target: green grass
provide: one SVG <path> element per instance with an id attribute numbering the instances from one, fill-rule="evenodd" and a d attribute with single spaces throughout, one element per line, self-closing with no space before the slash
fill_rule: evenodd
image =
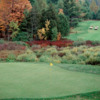
<path id="1" fill-rule="evenodd" d="M 73 71 L 82 72 L 94 74 L 99 74 L 100 76 L 100 66 L 87 65 L 83 65 L 69 64 L 55 64 L 61 68 L 65 69 L 66 70 Z"/>
<path id="2" fill-rule="evenodd" d="M 96 41 L 100 41 L 100 21 L 82 21 L 84 22 L 80 22 L 77 28 L 73 29 L 72 32 L 67 38 L 75 41 L 78 40 L 89 40 Z M 92 29 L 94 30 L 92 30 L 88 28 L 92 25 L 93 26 L 99 26 L 99 29 L 97 30 Z M 65 36 L 65 38 L 66 38 L 66 37 Z"/>
<path id="3" fill-rule="evenodd" d="M 6 99 L 17 98 L 15 99 L 21 98 L 25 100 L 27 100 L 23 98 L 58 98 L 70 96 L 69 98 L 72 98 L 69 100 L 75 100 L 73 96 L 72 95 L 82 94 L 91 92 L 100 91 L 100 75 L 93 74 L 81 72 L 73 71 L 69 71 L 59 67 L 57 66 L 59 65 L 49 66 L 49 64 L 41 63 L 35 64 L 37 63 L 0 63 L 0 99 Z M 98 99 L 100 96 L 96 95 Z M 82 97 L 80 96 L 80 98 L 84 98 Z M 77 99 L 77 96 L 76 97 Z"/>

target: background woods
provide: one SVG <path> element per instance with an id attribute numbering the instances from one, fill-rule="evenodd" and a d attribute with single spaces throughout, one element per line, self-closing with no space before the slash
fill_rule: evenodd
<path id="1" fill-rule="evenodd" d="M 0 3 L 0 38 L 4 38 L 7 40 L 22 41 L 32 41 L 33 39 L 37 40 L 41 40 L 41 39 L 45 40 L 57 40 L 57 38 L 60 34 L 60 37 L 66 36 L 69 34 L 70 30 L 70 28 L 75 27 L 77 27 L 78 23 L 83 20 L 92 19 L 100 19 L 100 1 L 98 0 L 1 0 Z M 45 23 L 47 20 L 51 23 L 48 26 L 48 31 L 43 32 L 44 27 L 45 29 Z M 44 39 L 44 33 L 46 38 Z M 40 29 L 42 31 L 39 33 Z M 41 33 L 41 35 L 39 34 Z"/>

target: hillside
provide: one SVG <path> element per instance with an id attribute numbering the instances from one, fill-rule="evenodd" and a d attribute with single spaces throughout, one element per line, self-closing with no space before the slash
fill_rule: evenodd
<path id="1" fill-rule="evenodd" d="M 72 30 L 71 33 L 68 38 L 72 40 L 80 40 L 78 39 L 86 40 L 90 40 L 97 41 L 95 40 L 100 41 L 100 21 L 83 21 L 85 22 L 80 22 L 78 27 Z M 91 29 L 93 30 L 89 29 L 90 26 L 94 26 L 95 29 L 95 26 L 99 26 L 99 29 L 97 30 Z"/>

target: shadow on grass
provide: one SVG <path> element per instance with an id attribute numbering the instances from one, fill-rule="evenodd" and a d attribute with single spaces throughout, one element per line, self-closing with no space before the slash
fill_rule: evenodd
<path id="1" fill-rule="evenodd" d="M 54 64 L 57 66 L 66 70 L 73 71 L 81 72 L 93 74 L 97 74 L 100 75 L 100 66 L 90 65 L 84 65 L 70 64 Z"/>
<path id="2" fill-rule="evenodd" d="M 16 98 L 4 99 L 0 99 L 1 100 L 100 100 L 100 91 L 96 91 L 94 92 L 84 93 L 75 95 L 65 96 L 61 97 L 49 98 L 38 98 L 40 99 L 36 98 Z"/>

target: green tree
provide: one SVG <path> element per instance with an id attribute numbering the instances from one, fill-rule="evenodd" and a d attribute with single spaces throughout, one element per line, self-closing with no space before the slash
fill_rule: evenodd
<path id="1" fill-rule="evenodd" d="M 40 21 L 41 13 L 37 10 L 38 8 L 34 5 L 29 15 L 30 21 L 29 20 L 30 28 L 29 27 L 30 31 L 29 33 L 33 34 L 33 35 L 37 33 L 37 31 L 40 27 Z"/>
<path id="2" fill-rule="evenodd" d="M 96 17 L 97 20 L 100 20 L 100 10 L 98 10 Z"/>
<path id="3" fill-rule="evenodd" d="M 13 34 L 11 35 L 12 39 L 16 37 L 19 31 L 19 29 L 18 22 L 11 21 L 9 25 L 9 31 Z"/>
<path id="4" fill-rule="evenodd" d="M 63 9 L 64 7 L 64 1 L 63 0 L 59 0 L 57 4 L 57 8 L 59 9 Z"/>
<path id="5" fill-rule="evenodd" d="M 63 36 L 64 36 L 68 35 L 69 31 L 69 22 L 67 17 L 63 14 L 59 14 L 58 17 L 59 17 L 58 30 L 61 34 Z"/>
<path id="6" fill-rule="evenodd" d="M 92 14 L 92 13 L 89 6 L 90 6 L 90 4 L 88 0 L 86 0 L 81 4 L 82 8 L 81 11 L 82 9 L 82 18 L 87 19 L 91 19 L 93 17 Z"/>
<path id="7" fill-rule="evenodd" d="M 57 22 L 58 24 L 58 16 L 56 15 L 58 15 L 56 11 L 55 10 L 54 6 L 51 4 L 50 4 L 47 10 L 43 10 L 41 20 L 40 19 L 41 28 L 44 27 L 45 27 L 45 21 L 48 20 L 50 21 L 50 29 L 48 33 L 48 39 L 51 40 L 52 40 L 52 35 L 54 34 L 52 30 L 55 26 L 58 30 Z"/>
<path id="8" fill-rule="evenodd" d="M 32 6 L 34 5 L 35 1 L 36 0 L 29 0 Z"/>
<path id="9" fill-rule="evenodd" d="M 48 3 L 52 3 L 51 2 L 56 4 L 58 1 L 59 0 L 47 0 Z"/>
<path id="10" fill-rule="evenodd" d="M 44 10 L 47 9 L 48 5 L 47 6 L 47 1 L 45 0 L 35 0 L 34 6 L 35 5 L 36 6 L 39 13 L 40 13 Z"/>
<path id="11" fill-rule="evenodd" d="M 75 27 L 78 23 L 79 18 L 80 14 L 80 10 L 78 6 L 76 5 L 75 0 L 64 0 L 64 11 L 65 15 L 69 17 L 70 25 L 70 26 Z"/>

